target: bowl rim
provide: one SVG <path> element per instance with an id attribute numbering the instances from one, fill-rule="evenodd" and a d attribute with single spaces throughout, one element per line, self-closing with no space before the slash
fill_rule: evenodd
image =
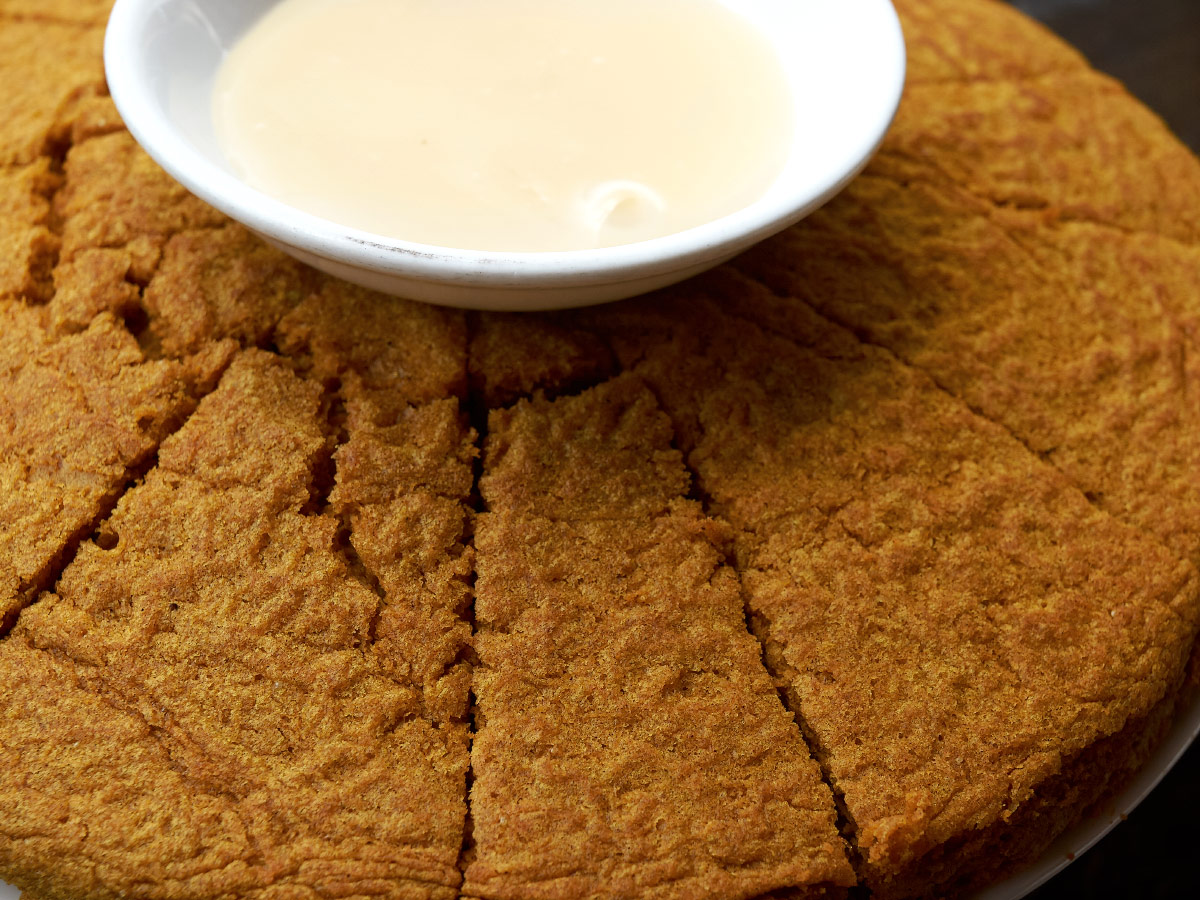
<path id="1" fill-rule="evenodd" d="M 755 202 L 730 214 L 683 231 L 636 243 L 584 250 L 519 252 L 458 249 L 394 239 L 336 223 L 296 208 L 250 186 L 212 162 L 178 131 L 144 76 L 146 41 L 140 39 L 151 17 L 162 9 L 163 0 L 116 0 L 103 41 L 105 70 L 111 97 L 132 136 L 159 166 L 196 196 L 262 236 L 332 262 L 389 275 L 467 287 L 545 288 L 598 285 L 627 281 L 700 264 L 720 254 L 742 250 L 809 215 L 846 187 L 875 155 L 895 117 L 904 88 L 907 60 L 901 23 L 891 0 L 852 0 L 872 12 L 880 36 L 892 52 L 890 59 L 876 60 L 876 68 L 890 80 L 879 80 L 879 115 L 863 133 L 835 176 L 826 173 L 817 192 L 771 189 Z"/>

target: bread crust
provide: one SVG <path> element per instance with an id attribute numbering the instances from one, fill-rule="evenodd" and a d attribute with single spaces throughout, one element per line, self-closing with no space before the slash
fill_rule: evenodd
<path id="1" fill-rule="evenodd" d="M 840 897 L 854 881 L 877 897 L 958 896 L 1019 866 L 1122 785 L 1195 692 L 1200 546 L 1198 339 L 1200 165 L 1148 112 L 1037 25 L 993 0 L 897 0 L 910 46 L 910 85 L 894 129 L 865 174 L 818 214 L 716 272 L 667 292 L 600 309 L 515 317 L 438 310 L 351 287 L 297 265 L 190 196 L 138 149 L 105 93 L 98 51 L 106 3 L 0 1 L 0 545 L 0 875 L 44 900 L 350 897 Z"/>

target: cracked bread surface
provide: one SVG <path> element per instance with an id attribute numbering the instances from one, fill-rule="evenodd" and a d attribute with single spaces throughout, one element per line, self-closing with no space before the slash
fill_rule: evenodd
<path id="1" fill-rule="evenodd" d="M 337 479 L 329 498 L 331 508 L 342 520 L 345 540 L 377 592 L 386 600 L 372 628 L 381 658 L 422 688 L 427 710 L 438 721 L 464 723 L 467 717 L 471 631 L 468 615 L 472 600 L 473 549 L 465 544 L 470 528 L 476 436 L 465 424 L 457 396 L 465 385 L 466 333 L 462 313 L 404 301 L 330 280 L 284 318 L 276 331 L 276 342 L 310 376 L 335 390 L 329 424 L 343 434 L 334 458 Z"/>
<path id="2" fill-rule="evenodd" d="M 479 313 L 473 317 L 469 358 L 472 393 L 485 408 L 503 407 L 538 390 L 551 396 L 576 390 L 598 382 L 614 373 L 613 355 L 607 344 L 591 331 L 577 326 L 566 315 L 561 322 L 545 316 L 533 318 L 519 314 Z"/>
<path id="3" fill-rule="evenodd" d="M 681 897 L 748 897 L 781 887 L 854 883 L 836 827 L 832 799 L 761 663 L 759 646 L 746 631 L 737 577 L 722 561 L 723 528 L 685 497 L 689 480 L 678 452 L 670 446 L 670 425 L 644 384 L 624 375 L 575 397 L 522 403 L 491 415 L 480 486 L 485 506 L 476 528 L 476 731 L 472 754 L 473 843 L 463 886 L 465 896 L 490 898 Z"/>
<path id="4" fill-rule="evenodd" d="M 241 226 L 231 223 L 221 227 L 177 233 L 163 245 L 162 256 L 144 291 L 144 305 L 151 334 L 165 355 L 177 356 L 196 351 L 217 335 L 237 340 L 245 346 L 265 345 L 278 321 L 308 294 L 316 280 L 312 271 L 254 236 Z"/>
<path id="5" fill-rule="evenodd" d="M 328 278 L 296 308 L 281 320 L 274 337 L 279 348 L 313 376 L 326 383 L 352 386 L 358 397 L 371 400 L 383 424 L 394 420 L 406 407 L 466 394 L 467 336 L 465 317 L 462 312 L 394 298 Z"/>
<path id="6" fill-rule="evenodd" d="M 157 466 L 122 501 L 64 572 L 55 590 L 28 610 L 11 637 L 15 655 L 3 682 L 20 681 L 20 654 L 36 651 L 120 714 L 122 728 L 144 723 L 137 747 L 147 760 L 107 767 L 118 792 L 130 791 L 131 803 L 118 804 L 120 816 L 164 805 L 136 844 L 125 832 L 126 850 L 111 861 L 72 840 L 105 810 L 87 807 L 31 840 L 8 842 L 6 854 L 68 854 L 70 861 L 47 875 L 51 895 L 96 896 L 115 893 L 255 896 L 320 883 L 344 896 L 455 897 L 465 807 L 462 787 L 467 765 L 466 679 L 459 675 L 432 692 L 390 638 L 392 597 L 379 597 L 336 550 L 337 517 L 309 510 L 315 472 L 327 446 L 320 385 L 299 379 L 275 356 L 250 350 L 238 358 L 184 426 L 162 444 Z M 88 794 L 88 785 L 65 775 L 53 786 L 14 785 L 0 806 L 26 812 Z M 44 726 L 39 714 L 25 705 L 4 731 L 6 744 Z M 143 779 L 175 784 L 161 797 L 145 793 Z M 92 746 L 58 746 L 60 757 L 92 754 Z"/>
<path id="7" fill-rule="evenodd" d="M 865 175 L 815 217 L 696 283 L 611 308 L 546 316 L 469 316 L 381 297 L 299 267 L 188 195 L 136 148 L 104 92 L 97 48 L 106 2 L 0 0 L 0 179 L 0 500 L 0 602 L 14 631 L 0 640 L 0 874 L 39 897 L 424 896 L 475 896 L 566 897 L 606 890 L 682 897 L 837 896 L 849 880 L 829 805 L 836 800 L 862 891 L 879 896 L 957 896 L 1031 857 L 1136 769 L 1170 721 L 1194 633 L 1198 518 L 1195 482 L 1196 163 L 1145 110 L 1040 27 L 993 0 L 896 0 L 910 46 L 909 90 L 892 133 Z M 536 480 L 562 470 L 570 491 L 533 492 L 517 477 L 486 483 L 508 511 L 475 527 L 481 436 L 488 413 L 546 466 L 495 465 Z M 681 732 L 685 759 L 662 759 L 667 746 L 564 762 L 534 741 L 530 720 L 565 747 L 609 734 L 611 746 Z M 531 685 L 529 673 L 579 651 L 624 665 Z M 613 614 L 607 644 L 562 613 L 604 595 Z M 575 643 L 500 633 L 497 609 L 525 624 L 541 615 Z M 659 631 L 617 627 L 630 596 L 657 602 Z M 733 734 L 720 698 L 734 696 L 760 727 Z M 609 407 L 625 409 L 633 425 L 597 443 Z M 238 346 L 246 348 L 204 410 L 191 414 Z M 561 725 L 566 708 L 609 712 L 574 729 Z M 474 730 L 480 766 L 468 806 L 468 742 Z M 791 713 L 767 696 L 758 648 Z M 532 424 L 575 416 L 573 436 Z M 284 673 L 280 696 L 248 672 Z M 587 472 L 566 446 L 606 460 Z M 469 715 L 469 681 L 490 700 Z M 616 684 L 639 689 L 638 706 L 611 693 Z M 535 824 L 508 830 L 511 806 Z M 474 575 L 490 594 L 472 610 Z M 688 669 L 683 653 L 721 664 Z M 683 790 L 717 781 L 726 794 Z"/>
<path id="8" fill-rule="evenodd" d="M 0 221 L 16 222 L 29 225 L 47 225 L 50 209 L 49 198 L 59 184 L 60 178 L 52 169 L 50 158 L 43 156 L 28 164 L 0 167 Z"/>
<path id="9" fill-rule="evenodd" d="M 128 323 L 142 317 L 142 292 L 130 277 L 131 256 L 123 250 L 105 249 L 90 249 L 78 253 L 70 262 L 57 262 L 52 273 L 54 292 L 47 305 L 50 329 L 59 334 L 79 332 L 86 329 L 95 318 L 106 312 Z"/>
<path id="10" fill-rule="evenodd" d="M 1200 462 L 1200 401 L 1195 390 L 1200 318 L 1200 248 L 1185 212 L 1200 209 L 1200 163 L 1121 90 L 1106 84 L 1103 92 L 1057 89 L 1055 105 L 1037 125 L 1048 134 L 1037 145 L 1056 145 L 1038 164 L 1059 156 L 1062 169 L 1041 180 L 1028 173 L 1017 178 L 1035 211 L 1008 204 L 980 183 L 1002 166 L 991 148 L 991 122 L 957 129 L 949 147 L 932 140 L 918 152 L 904 148 L 930 111 L 900 117 L 899 136 L 844 195 L 796 229 L 737 260 L 736 267 L 769 285 L 774 295 L 739 305 L 742 315 L 794 337 L 807 327 L 804 319 L 792 321 L 797 298 L 917 367 L 1054 464 L 1105 510 L 1159 537 L 1195 563 L 1200 563 L 1200 499 L 1193 476 Z M 1096 141 L 1082 141 L 1076 119 L 1085 114 Z M 1023 123 L 1031 116 L 1004 114 L 998 120 Z M 1060 196 L 1087 187 L 1089 200 Z M 1145 172 L 1162 187 L 1147 191 Z M 979 159 L 960 149 L 963 143 L 977 149 Z M 1137 133 L 1137 141 L 1117 139 L 1128 131 Z M 1121 151 L 1106 152 L 1105 138 Z M 1111 134 L 1100 126 L 1117 120 Z"/>
<path id="11" fill-rule="evenodd" d="M 65 157 L 65 182 L 55 197 L 54 214 L 61 223 L 62 259 L 69 262 L 82 250 L 97 248 L 125 249 L 131 256 L 131 278 L 139 284 L 147 284 L 156 270 L 165 244 L 174 235 L 191 229 L 220 226 L 229 220 L 187 192 L 145 154 L 126 130 L 119 130 L 74 143 Z"/>
<path id="12" fill-rule="evenodd" d="M 5 226 L 0 239 L 0 299 L 9 298 L 29 299 L 35 301 L 44 301 L 52 291 L 52 279 L 51 270 L 59 249 L 59 242 L 56 236 L 42 225 L 26 225 L 16 222 L 5 222 L 0 218 L 0 224 Z"/>
<path id="13" fill-rule="evenodd" d="M 0 83 L 6 87 L 0 95 L 0 167 L 34 163 L 40 157 L 51 156 L 70 135 L 76 121 L 94 97 L 105 93 L 102 57 L 103 27 L 79 28 L 43 22 L 8 19 L 0 16 Z"/>
<path id="14" fill-rule="evenodd" d="M 700 278 L 654 308 L 606 312 L 622 360 L 649 383 L 676 421 L 676 432 L 711 511 L 730 523 L 752 624 L 853 827 L 868 884 L 886 896 L 891 876 L 938 845 L 1012 815 L 1069 757 L 1151 710 L 1178 686 L 1200 619 L 1195 569 L 1164 546 L 1098 510 L 1057 471 L 886 351 L 860 344 L 844 333 L 821 336 L 810 313 L 805 347 L 724 313 Z"/>
<path id="15" fill-rule="evenodd" d="M 227 346 L 186 362 L 146 360 L 132 337 L 111 316 L 98 316 L 85 331 L 58 339 L 46 325 L 46 310 L 0 299 L 0 509 L 0 634 L 10 627 L 18 610 L 49 583 L 54 568 L 71 542 L 86 537 L 157 448 L 159 442 L 188 414 L 225 364 Z"/>

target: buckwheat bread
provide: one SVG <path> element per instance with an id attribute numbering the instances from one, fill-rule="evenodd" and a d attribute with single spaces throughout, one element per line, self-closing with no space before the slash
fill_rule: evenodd
<path id="1" fill-rule="evenodd" d="M 754 286 L 735 276 L 713 276 L 661 299 L 655 309 L 605 313 L 622 360 L 649 383 L 676 421 L 675 432 L 712 510 L 735 528 L 735 554 L 753 625 L 852 826 L 865 880 L 884 897 L 894 876 L 937 846 L 1012 816 L 1072 756 L 1174 696 L 1200 617 L 1195 569 L 1160 543 L 1095 508 L 1065 477 L 912 368 L 809 314 L 803 345 L 723 313 L 720 294 L 754 295 Z"/>
<path id="2" fill-rule="evenodd" d="M 378 588 L 337 550 L 339 518 L 311 507 L 314 480 L 328 449 L 320 385 L 299 379 L 275 356 L 251 350 L 238 358 L 184 426 L 162 444 L 157 466 L 133 489 L 67 567 L 54 590 L 28 609 L 0 651 L 7 706 L 1 807 L 16 818 L 5 824 L 4 859 L 42 896 L 125 894 L 247 896 L 336 889 L 343 896 L 455 897 L 465 809 L 467 681 L 460 671 L 429 677 L 431 645 L 396 627 L 410 605 L 382 572 Z M 369 514 L 378 501 L 364 495 L 362 465 L 344 479 L 343 492 Z M 76 721 L 61 715 L 58 701 L 67 706 L 99 702 L 105 715 Z M 99 778 L 93 754 L 115 740 L 131 745 L 108 760 Z M 32 825 L 55 808 L 67 812 L 49 827 Z M 418 540 L 411 557 L 446 553 Z M 25 701 L 26 692 L 52 703 Z M 60 859 L 52 868 L 32 860 Z"/>
<path id="3" fill-rule="evenodd" d="M 1147 111 L 1036 24 L 992 0 L 897 0 L 910 50 L 909 87 L 894 128 L 868 171 L 821 212 L 717 271 L 680 287 L 611 307 L 542 316 L 464 315 L 358 290 L 293 262 L 189 195 L 136 147 L 105 92 L 98 50 L 108 2 L 0 3 L 0 556 L 0 875 L 40 900 L 474 896 L 501 898 L 838 896 L 959 897 L 1023 864 L 1118 789 L 1154 748 L 1198 683 L 1196 371 L 1200 165 Z"/>
<path id="4" fill-rule="evenodd" d="M 738 580 L 717 549 L 727 537 L 686 495 L 689 480 L 679 453 L 670 446 L 670 424 L 643 383 L 623 375 L 577 397 L 529 402 L 491 415 L 480 486 L 485 506 L 476 530 L 476 731 L 472 754 L 473 843 L 463 894 L 480 897 L 739 897 L 781 888 L 854 884 L 836 827 L 833 801 L 762 664 L 760 647 L 746 631 Z"/>

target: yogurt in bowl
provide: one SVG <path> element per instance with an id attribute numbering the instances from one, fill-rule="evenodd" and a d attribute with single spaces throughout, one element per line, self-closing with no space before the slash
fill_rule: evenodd
<path id="1" fill-rule="evenodd" d="M 582 0 L 399 0 L 384 17 L 365 0 L 117 0 L 106 39 L 105 58 L 111 92 L 130 130 L 151 156 L 189 190 L 290 254 L 336 276 L 394 294 L 452 306 L 514 310 L 577 306 L 629 297 L 698 274 L 804 217 L 839 191 L 869 161 L 893 118 L 903 88 L 905 52 L 898 21 L 889 0 L 666 0 L 606 4 Z M 314 62 L 300 70 L 288 65 L 289 47 Z M 360 113 L 390 97 L 396 100 L 387 113 Z M 471 194 L 477 182 L 497 173 L 510 176 Z M 388 38 L 408 25 L 408 46 Z M 321 61 L 349 76 L 321 75 Z M 349 43 L 333 33 L 345 24 Z"/>

